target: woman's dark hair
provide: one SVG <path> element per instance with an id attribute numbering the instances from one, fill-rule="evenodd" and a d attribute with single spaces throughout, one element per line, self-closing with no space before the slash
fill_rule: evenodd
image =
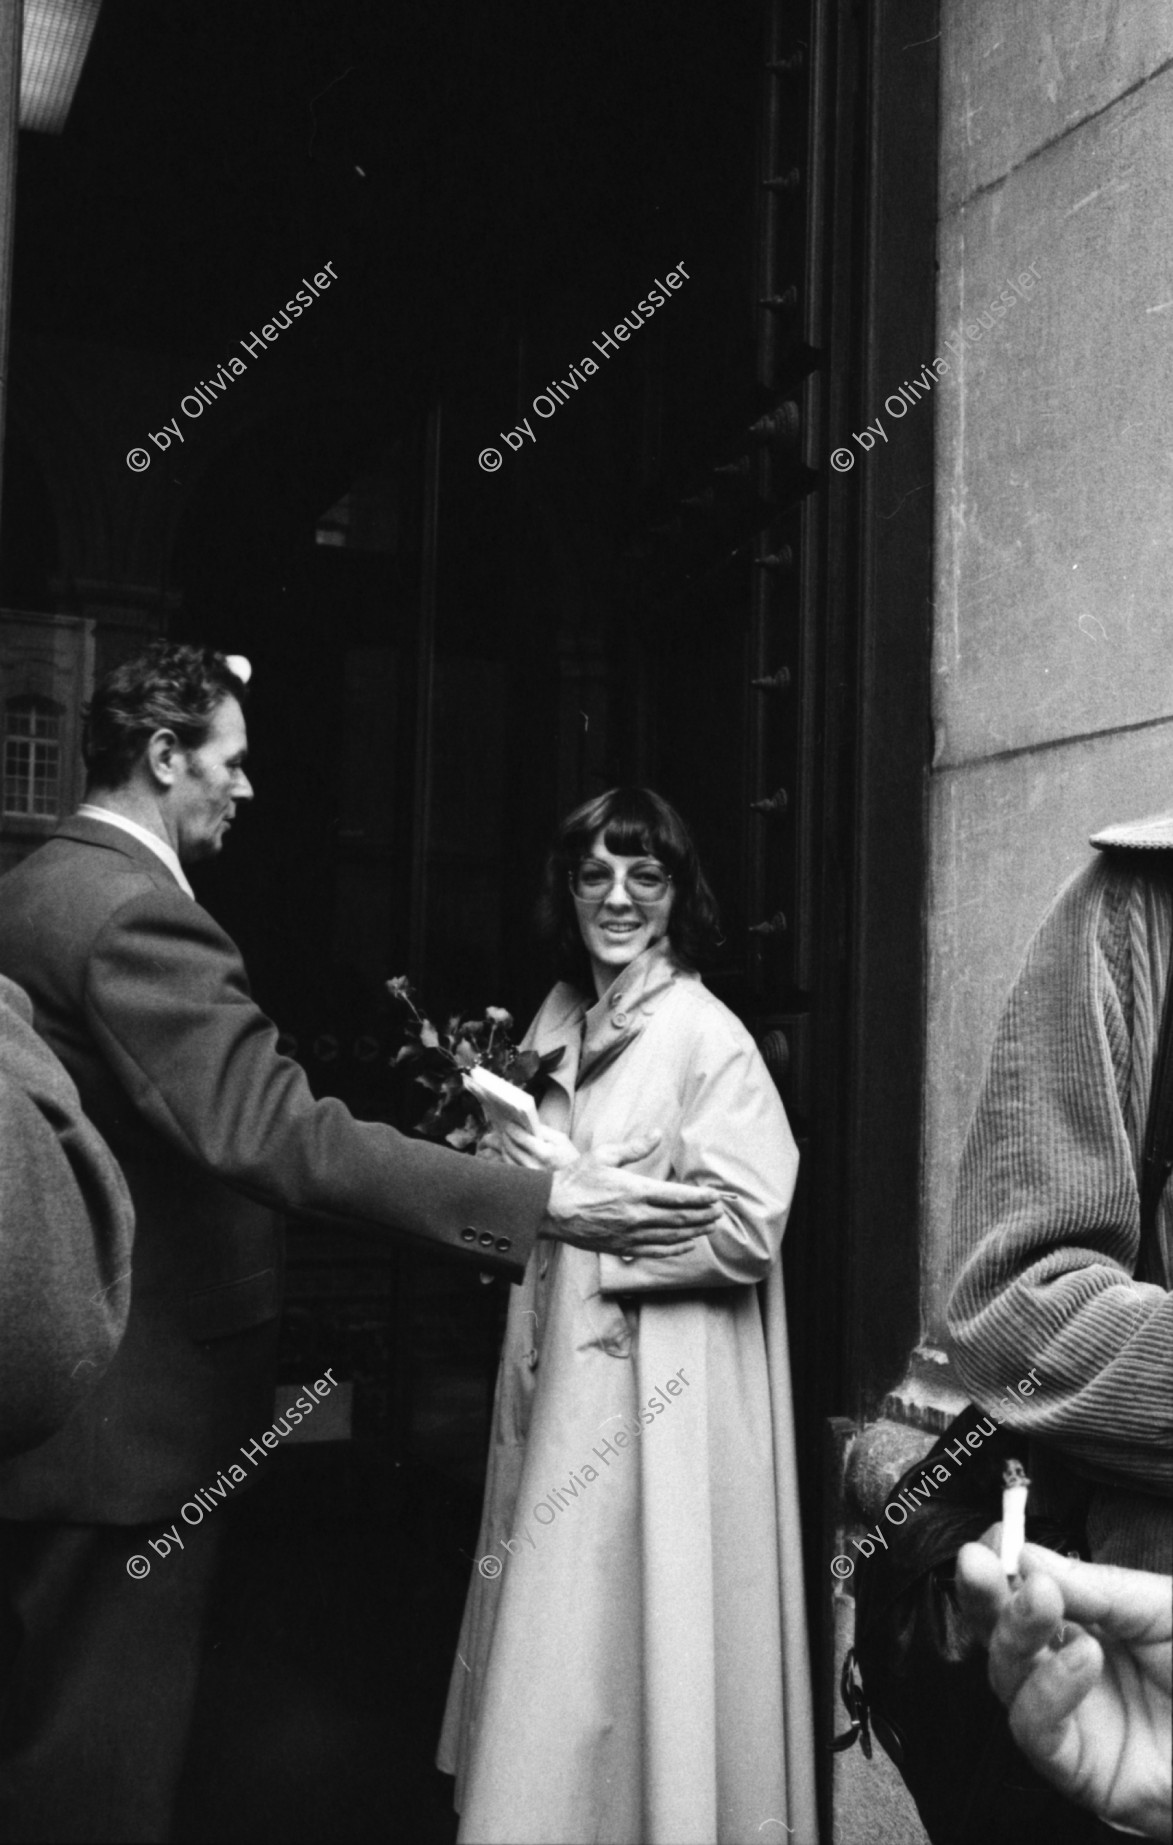
<path id="1" fill-rule="evenodd" d="M 679 962 L 691 968 L 715 946 L 721 935 L 717 905 L 703 873 L 691 837 L 676 810 L 651 789 L 639 787 L 616 787 L 574 809 L 559 825 L 547 855 L 537 913 L 538 934 L 551 953 L 557 976 L 590 991 L 590 968 L 568 879 L 601 831 L 607 848 L 620 857 L 646 855 L 659 861 L 672 874 L 674 895 L 667 935 Z"/>
<path id="2" fill-rule="evenodd" d="M 104 675 L 83 713 L 82 752 L 91 786 L 113 789 L 125 785 L 151 736 L 162 728 L 173 731 L 184 749 L 198 749 L 206 740 L 217 708 L 229 695 L 244 703 L 247 687 L 228 665 L 225 656 L 210 649 L 157 641 L 140 654 Z"/>

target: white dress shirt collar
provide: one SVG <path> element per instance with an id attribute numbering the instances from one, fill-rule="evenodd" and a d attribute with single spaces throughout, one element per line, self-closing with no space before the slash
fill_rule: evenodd
<path id="1" fill-rule="evenodd" d="M 93 818 L 114 826 L 126 832 L 153 851 L 172 874 L 183 891 L 194 900 L 194 892 L 182 868 L 178 857 L 169 843 L 128 818 L 107 808 L 91 803 L 83 803 L 78 810 L 78 817 Z"/>

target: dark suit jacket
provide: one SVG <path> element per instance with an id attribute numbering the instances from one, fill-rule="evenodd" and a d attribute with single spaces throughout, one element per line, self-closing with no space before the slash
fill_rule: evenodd
<path id="1" fill-rule="evenodd" d="M 58 1429 L 106 1370 L 124 1333 L 129 1309 L 133 1213 L 125 1181 L 103 1140 L 83 1114 L 76 1088 L 57 1058 L 32 1028 L 32 1006 L 22 991 L 0 975 L 0 1457 L 37 1444 Z"/>
<path id="2" fill-rule="evenodd" d="M 132 1307 L 125 1342 L 107 1374 L 60 1433 L 30 1454 L 0 1465 L 0 1516 L 123 1523 L 169 1517 L 272 1421 L 272 1354 L 281 1296 L 281 1251 L 275 1209 L 394 1229 L 486 1268 L 521 1275 L 548 1198 L 551 1176 L 475 1160 L 355 1119 L 336 1099 L 314 1101 L 299 1066 L 276 1053 L 276 1029 L 252 1001 L 239 950 L 150 849 L 106 822 L 76 818 L 0 882 L 0 970 L 23 985 L 33 1001 L 37 1026 L 76 1081 L 86 1113 L 105 1137 L 127 1176 L 137 1218 Z"/>

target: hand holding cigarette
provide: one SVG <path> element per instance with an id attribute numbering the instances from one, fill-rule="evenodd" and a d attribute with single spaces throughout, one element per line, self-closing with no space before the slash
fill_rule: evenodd
<path id="1" fill-rule="evenodd" d="M 1029 1543 L 1017 1559 L 1021 1582 L 1011 1589 L 988 1543 L 966 1544 L 959 1553 L 956 1579 L 961 1610 L 989 1643 L 991 1687 L 1008 1710 L 1014 1741 L 1038 1770 L 1076 1804 L 1089 1808 L 1115 1827 L 1167 1841 L 1173 1838 L 1173 1664 L 1173 1579 L 1158 1574 L 1071 1560 Z"/>

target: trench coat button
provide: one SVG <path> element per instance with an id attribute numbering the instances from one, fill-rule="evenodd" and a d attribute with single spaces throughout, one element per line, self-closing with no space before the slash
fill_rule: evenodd
<path id="1" fill-rule="evenodd" d="M 467 1242 L 473 1242 L 476 1238 L 476 1233 L 474 1229 L 470 1227 L 466 1227 L 461 1232 L 461 1239 Z"/>
<path id="2" fill-rule="evenodd" d="M 539 1361 L 539 1355 L 537 1349 L 531 1349 L 526 1355 L 526 1362 L 531 1370 L 536 1369 Z"/>
<path id="3" fill-rule="evenodd" d="M 478 1238 L 480 1245 L 487 1248 L 493 1245 L 494 1239 L 490 1232 L 482 1232 Z"/>
<path id="4" fill-rule="evenodd" d="M 539 1277 L 544 1279 L 547 1274 L 549 1265 L 549 1261 L 548 1257 L 544 1256 L 540 1259 L 539 1266 Z"/>
<path id="5" fill-rule="evenodd" d="M 617 1028 L 621 1029 L 625 1028 L 628 1023 L 628 1015 L 622 1011 L 616 1011 L 614 1015 L 613 1023 Z"/>
<path id="6" fill-rule="evenodd" d="M 511 1248 L 511 1239 L 501 1238 L 496 1241 L 496 1249 L 502 1253 L 507 1253 Z"/>

